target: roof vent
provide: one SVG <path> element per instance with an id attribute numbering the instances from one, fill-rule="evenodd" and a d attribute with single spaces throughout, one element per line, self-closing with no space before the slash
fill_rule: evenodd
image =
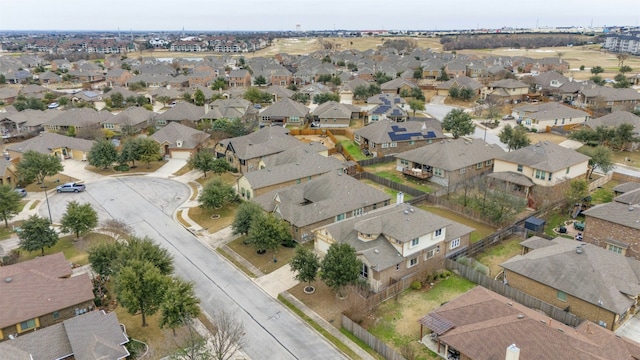
<path id="1" fill-rule="evenodd" d="M 517 317 L 519 319 L 523 319 L 525 316 L 522 314 L 518 314 Z"/>
<path id="2" fill-rule="evenodd" d="M 407 214 L 408 216 L 409 212 L 408 210 L 404 210 L 403 212 L 406 216 Z"/>
<path id="3" fill-rule="evenodd" d="M 379 252 L 379 250 L 378 249 L 374 249 L 374 253 L 378 254 Z"/>
<path id="4" fill-rule="evenodd" d="M 634 211 L 634 207 L 633 206 L 629 206 L 628 210 L 630 211 Z"/>
<path id="5" fill-rule="evenodd" d="M 581 246 L 577 246 L 576 249 L 576 253 L 578 254 L 582 254 L 583 252 L 583 250 Z"/>
<path id="6" fill-rule="evenodd" d="M 10 283 L 12 282 L 12 278 L 11 277 L 7 277 L 6 279 L 5 277 L 5 281 L 6 283 Z"/>

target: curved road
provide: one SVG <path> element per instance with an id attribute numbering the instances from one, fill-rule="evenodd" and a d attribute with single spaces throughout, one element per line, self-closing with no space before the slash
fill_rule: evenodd
<path id="1" fill-rule="evenodd" d="M 81 203 L 91 203 L 102 221 L 113 218 L 123 220 L 134 229 L 136 235 L 149 237 L 168 250 L 173 257 L 177 275 L 194 282 L 203 310 L 212 315 L 219 307 L 234 314 L 244 322 L 248 344 L 243 350 L 251 359 L 347 359 L 344 355 L 281 304 L 266 294 L 250 280 L 216 253 L 204 245 L 173 219 L 173 212 L 188 199 L 190 191 L 186 185 L 171 180 L 139 176 L 106 179 L 88 184 L 86 192 L 80 193 L 63 193 L 50 196 L 49 201 L 54 222 L 59 222 L 68 201 L 75 200 Z M 40 216 L 48 217 L 46 203 L 39 208 Z"/>

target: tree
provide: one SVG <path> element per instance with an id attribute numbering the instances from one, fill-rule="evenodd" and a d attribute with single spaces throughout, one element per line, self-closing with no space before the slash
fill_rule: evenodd
<path id="1" fill-rule="evenodd" d="M 356 256 L 355 249 L 348 244 L 344 243 L 333 243 L 329 248 L 326 255 L 321 263 L 321 278 L 327 286 L 331 287 L 340 296 L 342 296 L 342 291 L 345 286 L 356 282 L 359 277 L 362 267 L 362 263 Z"/>
<path id="2" fill-rule="evenodd" d="M 94 143 L 89 152 L 87 159 L 89 164 L 97 168 L 106 169 L 110 167 L 118 158 L 118 154 L 115 145 L 110 141 L 105 139 L 101 139 Z"/>
<path id="3" fill-rule="evenodd" d="M 88 259 L 91 266 L 92 270 L 104 278 L 108 277 L 115 274 L 118 255 L 122 246 L 118 241 L 113 243 L 101 243 L 90 248 L 88 252 Z"/>
<path id="4" fill-rule="evenodd" d="M 111 102 L 112 100 L 113 107 L 117 108 L 121 108 L 123 106 L 124 102 L 124 97 L 120 92 L 116 92 L 110 95 Z"/>
<path id="5" fill-rule="evenodd" d="M 197 317 L 200 312 L 199 304 L 199 300 L 196 296 L 194 290 L 194 283 L 188 282 L 174 276 L 168 283 L 164 296 L 160 305 L 161 315 L 159 322 L 160 328 L 169 327 L 176 336 L 175 329 L 181 326 L 189 324 L 193 318 Z"/>
<path id="6" fill-rule="evenodd" d="M 214 357 L 217 360 L 230 360 L 236 352 L 241 350 L 245 347 L 247 343 L 244 324 L 236 316 L 221 309 L 214 313 L 212 321 L 215 327 L 215 331 L 211 337 L 210 342 L 213 349 Z"/>
<path id="7" fill-rule="evenodd" d="M 165 95 L 161 95 L 156 98 L 156 102 L 157 101 L 163 104 L 163 106 L 166 106 L 167 103 L 170 103 L 168 102 L 172 100 L 171 99 L 170 97 Z"/>
<path id="8" fill-rule="evenodd" d="M 189 335 L 184 340 L 182 346 L 177 349 L 177 352 L 168 357 L 171 360 L 212 360 L 214 359 L 212 351 L 209 347 L 207 338 L 200 336 L 190 325 L 188 328 Z"/>
<path id="9" fill-rule="evenodd" d="M 262 210 L 258 204 L 249 201 L 241 203 L 236 211 L 236 215 L 232 224 L 233 234 L 238 235 L 244 235 L 248 234 L 252 220 L 257 216 L 262 215 Z"/>
<path id="10" fill-rule="evenodd" d="M 448 92 L 450 97 L 456 99 L 460 96 L 460 89 L 456 86 L 451 86 Z"/>
<path id="11" fill-rule="evenodd" d="M 462 136 L 468 135 L 473 133 L 475 128 L 470 115 L 466 113 L 461 109 L 452 109 L 444 118 L 442 124 L 443 128 L 447 131 L 451 132 L 454 138 L 456 139 Z"/>
<path id="12" fill-rule="evenodd" d="M 602 77 L 598 75 L 594 75 L 589 78 L 589 80 L 593 81 L 596 85 L 600 85 L 601 86 L 605 85 L 606 82 L 605 81 Z"/>
<path id="13" fill-rule="evenodd" d="M 313 98 L 313 102 L 318 104 L 322 104 L 329 101 L 334 101 L 338 102 L 340 99 L 338 94 L 330 93 L 318 93 L 320 94 L 316 94 Z"/>
<path id="14" fill-rule="evenodd" d="M 93 230 L 98 224 L 98 216 L 96 212 L 89 203 L 83 204 L 82 205 L 75 201 L 72 201 L 67 204 L 66 211 L 61 220 L 62 231 L 75 233 L 77 239 L 79 239 L 80 234 Z"/>
<path id="15" fill-rule="evenodd" d="M 239 198 L 232 186 L 226 184 L 220 179 L 214 179 L 213 181 L 204 186 L 203 190 L 198 199 L 201 208 L 208 209 L 217 209 L 222 207 L 226 203 L 235 201 Z"/>
<path id="16" fill-rule="evenodd" d="M 35 180 L 39 184 L 41 184 L 47 176 L 54 176 L 59 172 L 63 170 L 63 166 L 58 157 L 40 153 L 32 150 L 25 152 L 17 166 L 18 171 L 25 183 L 30 183 Z"/>
<path id="17" fill-rule="evenodd" d="M 9 184 L 0 185 L 0 217 L 5 223 L 5 228 L 8 228 L 8 220 L 12 218 L 19 213 L 22 208 L 20 194 L 13 190 Z"/>
<path id="18" fill-rule="evenodd" d="M 163 300 L 163 296 L 166 290 L 169 280 L 167 276 L 162 274 L 160 270 L 151 262 L 147 260 L 137 259 L 132 259 L 119 269 L 115 277 L 114 289 L 118 301 L 129 313 L 133 315 L 140 312 L 142 319 L 142 326 L 147 327 L 146 316 L 155 314 L 158 310 Z"/>
<path id="19" fill-rule="evenodd" d="M 221 90 L 226 88 L 227 84 L 226 85 L 226 80 L 223 78 L 220 77 L 216 78 L 211 87 L 212 90 Z"/>
<path id="20" fill-rule="evenodd" d="M 625 145 L 632 142 L 636 142 L 638 139 L 635 135 L 634 125 L 627 123 L 621 123 L 614 131 L 614 136 L 613 141 L 618 149 L 624 149 Z"/>
<path id="21" fill-rule="evenodd" d="M 251 222 L 246 242 L 254 247 L 258 253 L 263 253 L 269 250 L 275 251 L 283 243 L 290 240 L 291 236 L 288 224 L 283 220 L 277 218 L 270 214 L 263 213 L 257 216 L 254 216 Z"/>
<path id="22" fill-rule="evenodd" d="M 229 171 L 233 170 L 232 166 L 229 164 L 225 158 L 215 158 L 212 164 L 212 168 L 211 170 L 215 173 L 219 175 L 221 175 L 226 172 Z"/>
<path id="23" fill-rule="evenodd" d="M 423 69 L 422 67 L 418 67 L 418 68 L 414 70 L 413 74 L 413 78 L 416 79 L 422 79 L 423 77 Z"/>
<path id="24" fill-rule="evenodd" d="M 467 87 L 462 87 L 460 91 L 460 98 L 466 101 L 470 100 L 473 98 L 474 94 L 473 90 Z"/>
<path id="25" fill-rule="evenodd" d="M 619 72 L 622 74 L 628 73 L 633 71 L 633 70 L 630 66 L 626 65 L 619 67 Z"/>
<path id="26" fill-rule="evenodd" d="M 585 197 L 587 197 L 589 193 L 587 180 L 583 179 L 576 179 L 571 180 L 569 184 L 569 189 L 567 192 L 567 202 L 569 207 L 572 208 L 574 205 L 583 201 Z"/>
<path id="27" fill-rule="evenodd" d="M 260 86 L 266 85 L 267 81 L 265 77 L 262 75 L 258 75 L 255 79 L 254 83 L 255 85 Z"/>
<path id="28" fill-rule="evenodd" d="M 522 126 L 516 126 L 515 129 L 510 126 L 512 125 L 508 124 L 499 132 L 499 140 L 503 143 L 507 145 L 509 151 L 519 149 L 530 145 L 531 141 L 527 135 L 527 130 Z"/>
<path id="29" fill-rule="evenodd" d="M 618 74 L 614 76 L 615 83 L 613 85 L 614 88 L 627 88 L 631 86 L 631 84 L 628 80 L 626 76 L 622 74 Z"/>
<path id="30" fill-rule="evenodd" d="M 206 179 L 207 172 L 213 170 L 214 166 L 215 158 L 213 154 L 207 150 L 202 151 L 198 151 L 194 156 L 192 156 L 189 160 L 187 164 L 189 168 L 198 170 L 203 172 L 203 175 Z M 228 165 L 225 158 L 221 159 Z"/>
<path id="31" fill-rule="evenodd" d="M 605 174 L 614 169 L 615 165 L 612 160 L 612 154 L 610 149 L 604 146 L 598 146 L 594 148 L 584 146 L 580 148 L 579 147 L 578 151 L 592 158 L 589 161 L 589 166 L 590 168 L 587 174 L 587 179 L 590 179 L 595 169 L 599 168 Z"/>
<path id="32" fill-rule="evenodd" d="M 203 106 L 205 102 L 206 99 L 204 94 L 201 89 L 197 89 L 194 93 L 193 97 L 195 105 L 199 106 Z"/>
<path id="33" fill-rule="evenodd" d="M 295 279 L 302 282 L 306 282 L 308 284 L 305 288 L 305 290 L 312 291 L 311 283 L 316 280 L 318 271 L 320 267 L 320 261 L 317 255 L 307 248 L 300 246 L 296 251 L 294 257 L 290 260 L 289 264 L 291 268 L 291 271 L 296 272 Z"/>
<path id="34" fill-rule="evenodd" d="M 160 147 L 159 143 L 154 140 L 150 138 L 142 138 L 138 140 L 140 143 L 140 160 L 145 162 L 148 169 L 150 166 L 150 162 L 158 159 L 160 155 Z"/>
<path id="35" fill-rule="evenodd" d="M 600 66 L 595 66 L 591 68 L 590 71 L 592 74 L 597 75 L 604 72 L 604 68 L 603 68 Z"/>
<path id="36" fill-rule="evenodd" d="M 41 255 L 44 256 L 44 248 L 54 246 L 59 240 L 58 234 L 51 228 L 51 224 L 49 220 L 32 214 L 22 225 L 18 234 L 20 240 L 19 245 L 21 249 L 31 252 L 32 251 L 41 250 Z"/>
<path id="37" fill-rule="evenodd" d="M 119 162 L 124 164 L 125 163 L 131 162 L 131 166 L 135 168 L 135 161 L 139 161 L 142 155 L 141 140 L 137 138 L 129 138 L 124 141 L 118 159 Z"/>
<path id="38" fill-rule="evenodd" d="M 436 80 L 441 82 L 445 82 L 451 79 L 446 71 L 446 69 L 444 65 L 441 69 L 440 73 Z"/>
<path id="39" fill-rule="evenodd" d="M 624 65 L 624 61 L 628 59 L 629 57 L 629 55 L 624 53 L 619 53 L 621 54 L 617 54 L 616 57 L 618 59 L 619 63 L 619 67 L 623 67 Z"/>
<path id="40" fill-rule="evenodd" d="M 415 99 L 411 99 L 410 101 L 409 99 L 409 105 L 411 109 L 411 111 L 412 109 L 414 118 L 417 110 L 421 110 L 421 111 L 425 110 L 425 105 L 424 101 Z"/>

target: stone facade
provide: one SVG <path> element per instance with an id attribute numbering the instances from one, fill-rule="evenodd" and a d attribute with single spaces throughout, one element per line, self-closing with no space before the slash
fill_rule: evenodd
<path id="1" fill-rule="evenodd" d="M 76 309 L 82 309 L 84 312 L 92 310 L 94 306 L 93 300 L 91 300 L 51 313 L 40 316 L 36 318 L 36 329 L 44 328 L 55 324 L 63 322 L 63 321 L 77 316 Z M 6 327 L 0 330 L 0 340 L 7 340 L 9 335 L 31 332 L 35 330 L 18 331 L 18 324 L 14 324 L 14 325 Z"/>
<path id="2" fill-rule="evenodd" d="M 637 241 L 640 237 L 640 229 L 636 229 L 618 224 L 605 220 L 586 215 L 585 218 L 585 230 L 583 236 L 583 241 L 589 243 L 593 244 L 602 248 L 608 249 L 609 245 L 614 245 L 622 248 L 622 254 L 640 261 L 640 247 Z M 625 244 L 629 247 L 625 249 L 622 244 Z M 614 244 L 609 240 L 615 240 Z"/>

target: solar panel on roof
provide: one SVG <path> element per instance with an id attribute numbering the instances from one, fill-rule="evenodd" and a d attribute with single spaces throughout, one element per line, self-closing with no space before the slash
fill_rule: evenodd
<path id="1" fill-rule="evenodd" d="M 431 131 L 428 131 L 426 135 L 422 136 L 425 138 L 434 138 L 436 137 L 435 132 Z"/>

